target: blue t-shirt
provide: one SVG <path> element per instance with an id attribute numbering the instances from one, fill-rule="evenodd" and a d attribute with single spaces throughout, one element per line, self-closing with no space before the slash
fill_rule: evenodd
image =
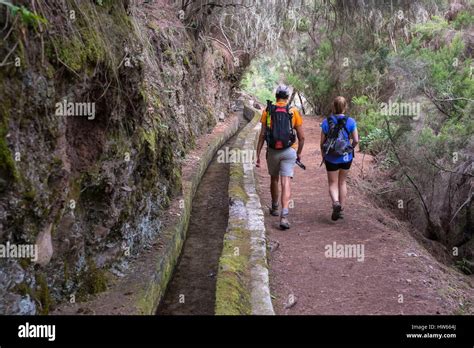
<path id="1" fill-rule="evenodd" d="M 351 152 L 350 154 L 341 156 L 336 156 L 328 154 L 325 158 L 325 160 L 331 163 L 337 164 L 350 162 L 353 158 L 353 154 Z M 348 117 L 346 124 L 347 131 L 351 133 L 357 128 L 356 122 L 352 117 Z M 327 135 L 329 131 L 329 125 L 326 117 L 321 125 L 322 130 L 325 135 Z M 345 117 L 345 115 L 338 115 L 336 116 L 331 114 L 330 117 L 337 123 L 336 119 L 341 119 Z M 342 133 L 346 139 L 349 139 L 349 136 L 343 128 Z"/>

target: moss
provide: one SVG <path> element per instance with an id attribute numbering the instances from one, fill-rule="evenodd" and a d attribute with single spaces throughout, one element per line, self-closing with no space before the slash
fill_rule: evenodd
<path id="1" fill-rule="evenodd" d="M 241 254 L 238 256 L 231 254 L 221 259 L 220 263 L 219 263 L 223 270 L 233 272 L 241 273 L 245 271 L 247 257 Z"/>
<path id="2" fill-rule="evenodd" d="M 96 294 L 107 290 L 107 278 L 105 272 L 101 269 L 96 266 L 93 260 L 89 259 L 87 263 L 87 269 L 82 272 L 82 285 L 78 292 L 80 298 L 87 294 Z"/>
<path id="3" fill-rule="evenodd" d="M 243 168 L 241 164 L 231 164 L 229 172 L 229 177 L 230 179 L 228 193 L 229 191 L 229 197 L 231 198 L 240 200 L 245 203 L 249 200 L 248 195 L 244 189 L 243 184 L 244 173 Z"/>
<path id="4" fill-rule="evenodd" d="M 160 32 L 160 28 L 159 27 L 156 23 L 149 21 L 148 23 L 147 21 L 147 25 L 150 29 L 154 30 L 154 32 L 158 34 Z"/>
<path id="5" fill-rule="evenodd" d="M 220 276 L 217 281 L 216 288 L 216 293 L 221 295 L 216 296 L 215 311 L 215 315 L 251 315 L 251 310 L 250 295 L 241 284 L 235 273 L 225 272 L 221 272 Z"/>
<path id="6" fill-rule="evenodd" d="M 158 93 L 154 93 L 150 95 L 150 100 L 152 104 L 156 109 L 160 109 L 163 108 L 163 104 L 160 98 L 159 97 Z"/>
<path id="7" fill-rule="evenodd" d="M 52 300 L 49 292 L 49 288 L 45 277 L 44 274 L 39 274 L 36 276 L 36 280 L 37 286 L 40 288 L 35 291 L 34 296 L 36 300 L 40 302 L 41 306 L 39 313 L 45 315 L 49 313 L 52 302 Z"/>
<path id="8" fill-rule="evenodd" d="M 99 33 L 91 29 L 90 29 L 84 33 L 83 32 L 82 38 L 85 44 L 84 48 L 86 52 L 87 59 L 91 62 L 105 61 L 106 57 L 106 51 L 105 44 L 99 36 Z"/>
<path id="9" fill-rule="evenodd" d="M 247 202 L 248 198 L 248 196 L 244 189 L 241 186 L 237 185 L 232 185 L 230 186 L 229 187 L 229 197 L 231 197 L 233 199 L 237 199 L 245 203 Z"/>
<path id="10" fill-rule="evenodd" d="M 219 270 L 216 288 L 216 298 L 215 311 L 216 315 L 246 315 L 251 314 L 250 292 L 248 290 L 250 278 L 248 266 L 249 262 L 250 247 L 249 243 L 250 239 L 250 232 L 243 226 L 239 226 L 237 221 L 228 221 L 231 229 L 227 232 L 223 247 L 222 255 L 219 261 Z M 235 248 L 239 250 L 238 255 L 234 254 Z M 233 239 L 226 238 L 231 235 Z"/>
<path id="11" fill-rule="evenodd" d="M 105 45 L 98 36 L 98 34 L 91 29 L 87 29 L 82 33 L 81 37 L 77 36 L 73 36 L 63 41 L 55 40 L 55 45 L 58 52 L 58 55 L 61 60 L 72 69 L 76 71 L 81 71 L 83 70 L 87 72 L 88 67 L 88 63 L 92 63 L 93 66 L 98 62 L 103 62 L 106 58 L 106 50 L 104 46 Z M 89 73 L 94 71 L 89 69 Z"/>
<path id="12" fill-rule="evenodd" d="M 190 63 L 189 59 L 187 55 L 184 55 L 183 58 L 183 64 L 184 66 L 189 68 L 190 67 Z"/>
<path id="13" fill-rule="evenodd" d="M 145 315 L 154 315 L 154 298 L 160 298 L 160 294 L 163 292 L 160 286 L 156 284 L 152 284 L 142 295 L 140 295 L 135 305 L 137 309 L 138 314 Z"/>
<path id="14" fill-rule="evenodd" d="M 4 135 L 0 134 L 0 173 L 2 177 L 10 179 L 14 181 L 18 181 L 18 175 L 12 155 L 9 149 L 6 141 Z M 0 129 L 0 133 L 2 132 Z"/>
<path id="15" fill-rule="evenodd" d="M 57 170 L 62 168 L 63 162 L 61 158 L 57 156 L 55 156 L 50 163 L 50 171 Z"/>
<path id="16" fill-rule="evenodd" d="M 177 194 L 181 191 L 182 187 L 182 172 L 180 167 L 176 166 L 174 166 L 172 170 L 171 177 L 172 190 L 171 195 L 173 195 Z"/>
<path id="17" fill-rule="evenodd" d="M 85 59 L 85 52 L 81 48 L 81 43 L 77 37 L 73 37 L 66 42 L 62 42 L 58 40 L 53 40 L 53 43 L 56 48 L 58 57 L 62 62 L 75 71 L 79 71 L 83 66 Z"/>
<path id="18" fill-rule="evenodd" d="M 238 240 L 226 240 L 224 243 L 223 254 L 219 261 L 219 272 L 216 287 L 216 292 L 215 315 L 246 315 L 251 314 L 250 294 L 247 289 L 248 273 L 248 257 L 243 243 Z M 244 234 L 244 230 L 234 229 L 230 232 L 234 236 L 240 234 Z M 239 255 L 234 255 L 234 248 L 239 247 Z M 245 236 L 241 238 L 245 241 Z"/>
<path id="19" fill-rule="evenodd" d="M 172 233 L 175 237 L 176 235 L 175 243 L 166 258 L 167 261 L 161 271 L 161 276 L 158 282 L 151 283 L 151 286 L 147 286 L 146 290 L 138 297 L 136 304 L 139 314 L 154 315 L 159 301 L 161 300 L 165 292 L 167 286 L 172 277 L 173 271 L 182 249 L 183 239 L 180 237 L 183 236 L 182 230 L 178 225 L 175 230 L 167 230 Z"/>
<path id="20" fill-rule="evenodd" d="M 23 193 L 23 197 L 25 200 L 29 202 L 33 202 L 36 196 L 36 191 L 32 188 L 27 191 Z"/>
<path id="21" fill-rule="evenodd" d="M 110 69 L 115 71 L 121 58 L 121 54 L 123 41 L 130 37 L 132 32 L 131 27 L 131 22 L 122 6 L 111 5 L 110 1 L 102 1 L 101 6 L 96 6 L 88 2 L 75 2 L 73 6 L 77 13 L 82 13 L 77 18 L 75 25 L 76 29 L 73 35 L 62 35 L 54 40 L 55 50 L 62 61 L 71 68 L 76 71 L 83 71 L 90 75 L 94 73 L 96 64 L 101 62 L 106 64 Z M 107 41 L 103 38 L 107 35 Z M 48 55 L 53 54 L 50 50 Z"/>
<path id="22" fill-rule="evenodd" d="M 31 297 L 33 297 L 34 292 L 32 290 L 28 285 L 26 282 L 22 282 L 18 284 L 12 289 L 13 292 L 22 296 L 24 296 L 28 295 Z"/>
<path id="23" fill-rule="evenodd" d="M 69 181 L 69 199 L 73 199 L 77 201 L 79 199 L 81 191 L 81 186 L 82 178 L 79 176 L 77 176 Z"/>
<path id="24" fill-rule="evenodd" d="M 6 137 L 8 133 L 9 115 L 9 110 L 11 110 L 11 106 L 7 101 L 2 105 L 0 105 L 0 171 L 0 177 L 13 182 L 19 181 L 19 175 L 16 168 L 15 163 L 12 152 L 10 150 L 7 143 Z"/>
<path id="25" fill-rule="evenodd" d="M 166 59 L 172 63 L 176 63 L 176 60 L 174 51 L 170 49 L 168 49 L 163 52 L 163 53 Z"/>
<path id="26" fill-rule="evenodd" d="M 152 130 L 148 130 L 142 129 L 140 132 L 140 141 L 142 144 L 145 143 L 149 149 L 149 151 L 150 149 L 155 156 L 156 154 L 156 135 L 154 131 Z"/>
<path id="27" fill-rule="evenodd" d="M 20 265 L 23 269 L 27 269 L 31 263 L 31 259 L 27 258 L 20 258 L 18 261 Z"/>

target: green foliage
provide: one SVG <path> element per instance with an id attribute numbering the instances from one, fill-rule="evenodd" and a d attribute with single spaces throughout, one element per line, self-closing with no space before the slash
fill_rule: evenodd
<path id="1" fill-rule="evenodd" d="M 16 168 L 12 153 L 8 145 L 7 138 L 8 131 L 9 127 L 9 117 L 10 107 L 9 103 L 4 105 L 0 106 L 0 178 L 5 179 L 9 181 L 16 181 L 20 178 Z M 0 192 L 6 187 L 6 181 L 0 179 Z"/>
<path id="2" fill-rule="evenodd" d="M 456 30 L 460 30 L 466 28 L 473 25 L 474 23 L 474 15 L 472 12 L 466 11 L 462 11 L 457 14 L 457 15 L 452 24 L 453 26 Z"/>
<path id="3" fill-rule="evenodd" d="M 358 129 L 360 137 L 360 146 L 361 150 L 375 155 L 384 149 L 388 136 L 383 125 L 384 117 L 380 111 L 379 104 L 375 101 L 370 99 L 367 95 L 356 96 L 351 99 L 354 106 L 354 112 L 357 116 L 358 125 Z"/>
<path id="4" fill-rule="evenodd" d="M 298 22 L 296 28 L 298 32 L 307 32 L 309 28 L 310 24 L 308 19 L 306 18 L 301 18 Z"/>
<path id="5" fill-rule="evenodd" d="M 419 51 L 420 57 L 426 61 L 430 67 L 430 81 L 440 96 L 451 96 L 464 97 L 470 92 L 473 96 L 472 89 L 474 85 L 469 77 L 468 65 L 470 60 L 462 61 L 462 53 L 464 49 L 464 45 L 460 37 L 458 35 L 450 45 L 446 45 L 435 51 L 428 48 L 424 48 Z"/>
<path id="6" fill-rule="evenodd" d="M 45 24 L 47 24 L 47 20 L 43 17 L 35 12 L 32 12 L 29 10 L 24 6 L 19 7 L 19 6 L 14 5 L 9 2 L 2 0 L 0 0 L 0 4 L 6 5 L 10 10 L 10 11 L 14 16 L 18 14 L 20 15 L 20 18 L 23 24 L 30 26 L 35 27 L 40 23 Z"/>
<path id="7" fill-rule="evenodd" d="M 440 130 L 438 135 L 428 135 L 426 129 L 422 136 L 425 141 L 431 138 L 429 143 L 431 148 L 439 150 L 439 155 L 444 152 L 446 154 L 464 147 L 466 142 L 473 133 L 473 120 L 472 115 L 474 106 L 472 100 L 474 93 L 474 80 L 471 69 L 473 62 L 472 58 L 464 56 L 464 44 L 459 32 L 450 43 L 445 43 L 436 50 L 429 46 L 422 45 L 423 41 L 419 39 L 407 44 L 400 56 L 407 61 L 420 60 L 427 66 L 423 84 L 433 95 L 434 101 L 450 116 L 438 126 Z M 425 28 L 439 27 L 426 24 Z M 433 36 L 427 32 L 426 40 Z"/>
<path id="8" fill-rule="evenodd" d="M 419 35 L 422 40 L 429 40 L 436 36 L 439 36 L 440 33 L 449 27 L 448 23 L 445 19 L 438 16 L 433 16 L 431 20 L 425 23 L 417 24 L 412 27 L 412 32 Z"/>
<path id="9" fill-rule="evenodd" d="M 58 56 L 64 63 L 75 71 L 79 71 L 85 68 L 88 63 L 92 63 L 100 60 L 104 55 L 100 45 L 91 41 L 92 35 L 88 38 L 85 37 L 83 41 L 79 37 L 74 37 L 66 41 L 57 41 L 58 51 Z"/>
<path id="10" fill-rule="evenodd" d="M 286 80 L 289 85 L 293 86 L 296 90 L 303 91 L 305 87 L 303 82 L 297 75 L 290 73 L 289 72 L 286 76 Z"/>
<path id="11" fill-rule="evenodd" d="M 88 266 L 87 270 L 83 272 L 82 277 L 83 275 L 83 282 L 82 286 L 79 291 L 79 296 L 82 297 L 88 294 L 96 294 L 107 290 L 107 278 L 105 272 L 101 269 L 96 266 L 93 260 L 88 260 L 87 264 Z"/>
<path id="12" fill-rule="evenodd" d="M 286 78 L 294 87 L 300 91 L 320 109 L 329 103 L 329 97 L 335 89 L 335 79 L 336 75 L 331 71 L 331 57 L 333 57 L 333 48 L 329 40 L 323 39 L 316 52 L 308 56 L 304 54 L 297 57 L 294 71 L 286 74 Z"/>
<path id="13" fill-rule="evenodd" d="M 46 315 L 49 313 L 51 305 L 52 305 L 52 300 L 49 291 L 49 289 L 46 278 L 44 274 L 38 274 L 36 277 L 36 281 L 38 285 L 38 286 L 37 290 L 33 293 L 35 294 L 35 298 L 39 301 L 41 305 L 40 310 L 40 314 Z"/>
<path id="14" fill-rule="evenodd" d="M 468 275 L 472 275 L 472 263 L 470 263 L 467 259 L 463 258 L 462 260 L 456 261 L 455 265 L 459 270 Z"/>
<path id="15" fill-rule="evenodd" d="M 386 144 L 388 137 L 385 129 L 378 128 L 374 128 L 373 130 L 369 132 L 366 136 L 360 136 L 360 147 L 362 151 L 375 155 L 382 151 L 387 147 Z"/>
<path id="16" fill-rule="evenodd" d="M 265 103 L 267 99 L 272 101 L 275 97 L 273 92 L 281 77 L 279 72 L 280 68 L 280 65 L 270 64 L 270 58 L 265 58 L 254 61 L 244 76 L 241 83 L 242 88 L 249 93 L 257 97 L 260 102 Z"/>

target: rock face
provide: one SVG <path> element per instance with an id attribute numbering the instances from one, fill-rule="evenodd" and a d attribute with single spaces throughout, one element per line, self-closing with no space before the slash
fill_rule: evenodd
<path id="1" fill-rule="evenodd" d="M 53 255 L 53 250 L 51 234 L 51 230 L 52 224 L 49 224 L 45 230 L 41 231 L 38 235 L 36 240 L 37 254 L 37 258 L 36 263 L 42 266 L 46 266 L 50 261 Z"/>
<path id="2" fill-rule="evenodd" d="M 197 137 L 208 132 L 228 110 L 229 98 L 237 73 L 221 48 L 214 43 L 196 39 L 175 16 L 175 10 L 161 3 L 135 4 L 125 0 L 99 6 L 92 2 L 81 2 L 74 21 L 59 18 L 55 12 L 69 13 L 68 4 L 61 2 L 40 10 L 48 22 L 43 45 L 36 38 L 33 28 L 14 24 L 11 16 L 5 16 L 6 6 L 0 7 L 0 26 L 13 26 L 12 34 L 0 49 L 1 56 L 5 57 L 19 39 L 27 49 L 14 49 L 11 57 L 19 57 L 20 66 L 12 64 L 0 69 L 0 243 L 36 244 L 38 248 L 37 264 L 28 259 L 0 259 L 0 314 L 24 314 L 47 313 L 50 305 L 105 289 L 105 270 L 126 263 L 151 244 L 160 232 L 163 215 L 170 199 L 181 192 L 181 162 Z"/>

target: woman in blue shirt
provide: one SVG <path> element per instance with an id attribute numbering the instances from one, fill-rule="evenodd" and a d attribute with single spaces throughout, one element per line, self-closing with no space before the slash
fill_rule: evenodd
<path id="1" fill-rule="evenodd" d="M 330 130 L 329 117 L 336 124 L 346 118 L 345 127 L 342 127 L 341 134 L 349 144 L 351 138 L 352 140 L 352 147 L 354 150 L 359 141 L 356 123 L 354 119 L 350 117 L 346 117 L 345 113 L 347 108 L 347 103 L 344 97 L 338 95 L 333 102 L 333 113 L 321 123 L 321 141 L 320 146 L 327 172 L 329 188 L 329 193 L 333 203 L 333 210 L 331 218 L 334 222 L 343 217 L 342 213 L 347 194 L 347 190 L 346 179 L 353 160 L 353 154 L 352 150 L 342 155 L 329 154 L 324 155 L 323 145 Z"/>

